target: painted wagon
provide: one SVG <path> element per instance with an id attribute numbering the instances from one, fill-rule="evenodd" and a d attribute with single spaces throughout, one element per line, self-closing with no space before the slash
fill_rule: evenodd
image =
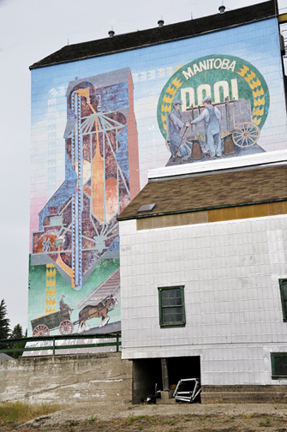
<path id="1" fill-rule="evenodd" d="M 213 105 L 217 107 L 221 113 L 220 128 L 222 138 L 226 136 L 231 136 L 235 145 L 242 148 L 250 147 L 256 144 L 260 135 L 260 130 L 256 123 L 252 121 L 251 105 L 249 100 L 242 99 L 236 100 L 230 100 L 226 98 L 224 103 L 213 103 Z M 196 119 L 206 107 L 202 106 L 194 108 L 191 106 L 183 115 L 183 119 Z M 197 123 L 196 135 L 205 135 L 205 129 L 204 122 Z"/>
<path id="2" fill-rule="evenodd" d="M 63 335 L 69 335 L 73 333 L 74 327 L 74 323 L 70 321 L 70 316 L 69 311 L 59 311 L 55 312 L 52 312 L 32 320 L 31 321 L 33 332 L 34 337 L 50 336 L 50 330 L 54 330 L 58 328 L 60 333 Z"/>
<path id="3" fill-rule="evenodd" d="M 237 147 L 245 148 L 254 146 L 258 141 L 260 134 L 260 130 L 256 123 L 252 119 L 252 114 L 250 101 L 245 99 L 233 100 L 226 98 L 224 103 L 213 103 L 214 106 L 218 108 L 221 113 L 220 126 L 221 138 L 225 140 L 231 140 Z M 184 127 L 182 131 L 184 135 L 184 141 L 192 141 L 197 140 L 201 142 L 205 140 L 205 123 L 203 121 L 189 127 L 186 131 Z M 183 121 L 189 121 L 198 117 L 206 107 L 202 106 L 194 107 L 192 106 L 182 113 L 182 117 Z M 169 134 L 167 130 L 166 145 L 169 150 Z M 235 149 L 233 153 L 237 153 Z"/>

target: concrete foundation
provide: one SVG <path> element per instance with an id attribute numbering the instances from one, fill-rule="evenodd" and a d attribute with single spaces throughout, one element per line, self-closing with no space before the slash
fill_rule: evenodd
<path id="1" fill-rule="evenodd" d="M 117 402 L 128 402 L 139 403 L 150 394 L 154 394 L 155 390 L 154 383 L 158 383 L 158 389 L 163 388 L 160 380 L 161 368 L 158 359 L 141 360 L 137 361 L 121 360 L 121 353 L 98 353 L 94 354 L 37 357 L 31 358 L 21 358 L 16 360 L 0 361 L 0 403 L 9 401 L 13 402 L 19 401 L 37 404 L 47 402 L 65 404 L 81 404 L 102 402 L 106 400 L 110 403 Z M 251 385 L 217 386 L 202 385 L 201 403 L 205 404 L 212 403 L 230 403 L 287 402 L 287 385 Z M 171 398 L 173 391 L 162 392 L 162 399 L 158 399 L 156 403 L 175 403 L 175 399 Z"/>
<path id="2" fill-rule="evenodd" d="M 0 402 L 19 401 L 40 404 L 44 402 L 72 404 L 88 403 L 107 400 L 112 401 L 130 401 L 132 397 L 132 362 L 121 359 L 121 353 L 98 353 L 93 354 L 46 357 L 23 358 L 0 362 Z"/>
<path id="3" fill-rule="evenodd" d="M 287 385 L 246 385 L 224 386 L 206 386 L 202 385 L 201 402 L 205 404 L 210 403 L 258 403 L 263 402 L 267 403 L 274 402 L 287 403 Z"/>
<path id="4" fill-rule="evenodd" d="M 158 398 L 156 404 L 172 404 L 176 403 L 176 401 L 172 396 L 174 391 L 173 390 L 171 391 L 162 391 L 161 393 L 161 397 L 159 400 Z"/>

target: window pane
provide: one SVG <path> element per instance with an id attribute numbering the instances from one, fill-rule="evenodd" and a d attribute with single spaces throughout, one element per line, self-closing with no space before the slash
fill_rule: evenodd
<path id="1" fill-rule="evenodd" d="M 275 367 L 276 375 L 287 375 L 287 356 L 275 356 Z"/>
<path id="2" fill-rule="evenodd" d="M 181 307 L 179 308 L 169 308 L 163 309 L 163 323 L 166 324 L 171 322 L 174 323 L 178 323 L 182 322 L 182 309 Z"/>
<path id="3" fill-rule="evenodd" d="M 162 304 L 163 308 L 165 306 L 170 306 L 171 305 L 170 300 L 169 298 L 162 298 Z"/>
<path id="4" fill-rule="evenodd" d="M 181 327 L 185 325 L 185 320 L 184 297 L 184 287 L 180 286 L 176 287 L 159 288 L 160 326 L 179 326 Z"/>
<path id="5" fill-rule="evenodd" d="M 285 282 L 283 283 L 282 284 L 282 289 L 284 294 L 284 298 L 287 299 L 287 283 Z"/>
<path id="6" fill-rule="evenodd" d="M 281 280 L 280 283 L 280 291 L 282 306 L 283 317 L 283 321 L 286 321 L 287 319 L 287 280 Z"/>
<path id="7" fill-rule="evenodd" d="M 162 293 L 162 306 L 180 306 L 181 304 L 181 293 L 179 289 L 174 289 L 176 290 L 164 290 Z"/>

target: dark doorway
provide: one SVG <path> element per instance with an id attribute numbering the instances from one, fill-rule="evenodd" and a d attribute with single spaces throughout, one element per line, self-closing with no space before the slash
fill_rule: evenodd
<path id="1" fill-rule="evenodd" d="M 169 385 L 176 385 L 180 379 L 197 378 L 200 380 L 200 355 L 195 357 L 173 357 L 167 359 L 169 379 Z"/>
<path id="2" fill-rule="evenodd" d="M 132 403 L 138 403 L 142 402 L 146 399 L 149 394 L 153 395 L 155 392 L 155 387 L 157 383 L 157 389 L 162 389 L 161 361 L 158 357 L 154 359 L 145 359 L 133 360 L 133 376 Z"/>
<path id="3" fill-rule="evenodd" d="M 133 360 L 133 380 L 132 403 L 139 403 L 145 400 L 148 395 L 154 395 L 156 384 L 159 391 L 163 389 L 161 358 L 155 358 L 153 359 L 141 359 Z M 200 380 L 201 375 L 200 372 L 200 356 L 187 357 L 171 357 L 166 359 L 167 361 L 168 376 L 169 386 L 175 386 L 180 379 L 196 378 Z M 200 402 L 200 398 L 199 396 L 195 402 Z"/>

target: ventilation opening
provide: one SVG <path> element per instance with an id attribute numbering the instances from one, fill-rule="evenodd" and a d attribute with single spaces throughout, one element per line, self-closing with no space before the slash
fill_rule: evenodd
<path id="1" fill-rule="evenodd" d="M 132 401 L 134 403 L 142 403 L 150 395 L 154 395 L 156 386 L 158 390 L 163 390 L 162 363 L 161 358 L 157 358 L 153 359 L 141 359 L 133 360 L 133 378 Z M 200 380 L 200 356 L 195 356 L 193 357 L 174 357 L 166 359 L 167 363 L 168 381 L 169 387 L 175 387 L 180 379 L 196 378 Z M 200 393 L 194 402 L 200 402 Z"/>

